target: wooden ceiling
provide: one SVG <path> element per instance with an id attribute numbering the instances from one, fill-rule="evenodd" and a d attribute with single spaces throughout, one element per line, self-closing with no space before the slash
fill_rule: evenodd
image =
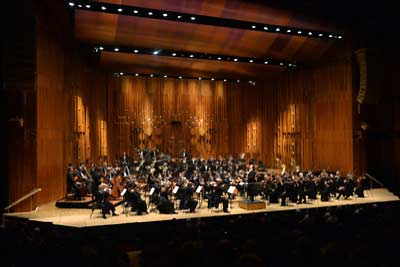
<path id="1" fill-rule="evenodd" d="M 271 58 L 295 62 L 299 64 L 318 61 L 336 44 L 343 41 L 321 39 L 237 29 L 231 28 L 161 20 L 104 13 L 82 10 L 75 10 L 75 36 L 81 42 L 92 45 L 117 45 L 186 51 L 258 58 Z M 303 17 L 288 10 L 274 8 L 250 1 L 236 0 L 188 0 L 184 1 L 172 0 L 108 0 L 103 2 L 194 14 L 294 27 L 306 28 L 325 31 L 341 31 L 334 27 L 312 19 Z M 112 71 L 155 73 L 163 73 L 171 75 L 197 76 L 208 77 L 259 77 L 281 72 L 286 68 L 278 66 L 267 66 L 248 63 L 224 62 L 184 58 L 162 57 L 151 55 L 137 55 L 125 53 L 101 52 L 100 63 L 105 69 Z"/>

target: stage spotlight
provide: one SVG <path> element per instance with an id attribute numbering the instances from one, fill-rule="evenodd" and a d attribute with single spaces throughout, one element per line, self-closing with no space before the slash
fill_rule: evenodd
<path id="1" fill-rule="evenodd" d="M 288 65 L 289 67 L 293 65 L 291 64 L 290 62 Z"/>
<path id="2" fill-rule="evenodd" d="M 255 29 L 257 27 L 254 25 L 252 25 L 252 29 Z"/>
<path id="3" fill-rule="evenodd" d="M 172 53 L 172 57 L 173 55 L 175 58 L 176 54 L 177 53 Z"/>
<path id="4" fill-rule="evenodd" d="M 148 12 L 148 16 L 149 14 L 150 16 L 154 14 L 152 12 Z"/>
<path id="5" fill-rule="evenodd" d="M 288 28 L 287 33 L 291 33 L 291 30 L 289 29 Z"/>
<path id="6" fill-rule="evenodd" d="M 122 12 L 124 10 L 121 8 L 116 9 L 119 11 L 117 12 Z"/>
<path id="7" fill-rule="evenodd" d="M 216 79 L 212 78 L 210 79 L 213 81 Z"/>
<path id="8" fill-rule="evenodd" d="M 339 35 L 338 38 L 341 39 L 342 39 L 342 36 Z"/>
<path id="9" fill-rule="evenodd" d="M 251 63 L 253 63 L 253 60 L 251 59 L 248 61 Z"/>
<path id="10" fill-rule="evenodd" d="M 150 74 L 150 77 L 154 77 L 154 75 L 152 74 Z"/>
<path id="11" fill-rule="evenodd" d="M 89 9 L 90 8 L 92 7 L 89 5 L 84 6 Z"/>
<path id="12" fill-rule="evenodd" d="M 177 18 L 180 19 L 183 17 L 180 15 L 178 15 Z"/>
<path id="13" fill-rule="evenodd" d="M 167 78 L 169 76 L 165 75 L 164 74 L 164 78 Z"/>
<path id="14" fill-rule="evenodd" d="M 322 37 L 324 35 L 321 33 L 317 36 Z"/>
<path id="15" fill-rule="evenodd" d="M 120 75 L 123 76 L 125 74 L 122 72 L 120 72 Z"/>
<path id="16" fill-rule="evenodd" d="M 157 51 L 153 51 L 153 55 L 158 55 L 160 51 L 161 50 L 155 50 Z"/>
<path id="17" fill-rule="evenodd" d="M 264 64 L 268 64 L 268 61 L 265 61 Z"/>
<path id="18" fill-rule="evenodd" d="M 268 27 L 266 26 L 264 26 L 264 30 L 268 30 Z"/>
<path id="19" fill-rule="evenodd" d="M 281 66 L 285 65 L 281 62 L 280 65 Z"/>
<path id="20" fill-rule="evenodd" d="M 177 77 L 180 79 L 182 79 L 182 76 Z"/>
<path id="21" fill-rule="evenodd" d="M 192 58 L 195 56 L 193 55 L 188 56 L 191 58 Z"/>
<path id="22" fill-rule="evenodd" d="M 240 81 L 241 80 L 237 80 L 238 84 Z"/>
<path id="23" fill-rule="evenodd" d="M 81 6 L 83 5 L 78 5 L 79 8 L 83 7 Z"/>
<path id="24" fill-rule="evenodd" d="M 139 77 L 139 73 L 135 73 L 136 78 L 138 75 Z"/>
<path id="25" fill-rule="evenodd" d="M 73 7 L 75 4 L 73 2 L 69 2 L 69 6 Z"/>
<path id="26" fill-rule="evenodd" d="M 301 31 L 296 32 L 299 34 L 300 34 L 303 32 Z"/>
<path id="27" fill-rule="evenodd" d="M 119 50 L 119 48 L 114 48 L 114 51 L 118 52 Z"/>
<path id="28" fill-rule="evenodd" d="M 194 17 L 189 18 L 193 21 L 197 19 Z"/>
<path id="29" fill-rule="evenodd" d="M 330 35 L 329 34 L 329 38 L 332 38 L 334 36 Z"/>
<path id="30" fill-rule="evenodd" d="M 134 10 L 134 12 L 133 10 L 134 14 L 138 14 L 138 10 Z"/>
<path id="31" fill-rule="evenodd" d="M 227 82 L 227 79 L 222 80 L 225 82 Z"/>
<path id="32" fill-rule="evenodd" d="M 101 46 L 100 45 L 99 50 L 103 51 L 101 50 L 103 50 L 105 49 Z"/>
<path id="33" fill-rule="evenodd" d="M 280 30 L 280 28 L 276 28 L 276 31 L 279 32 Z"/>
<path id="34" fill-rule="evenodd" d="M 168 15 L 169 14 L 165 13 L 164 12 L 163 17 L 167 17 Z"/>
<path id="35" fill-rule="evenodd" d="M 239 59 L 235 58 L 234 61 L 237 62 L 238 60 Z"/>
<path id="36" fill-rule="evenodd" d="M 202 80 L 202 78 L 200 77 L 197 79 Z"/>
<path id="37" fill-rule="evenodd" d="M 312 34 L 312 32 L 310 32 L 307 34 L 311 36 Z"/>
<path id="38" fill-rule="evenodd" d="M 219 60 L 221 60 L 221 57 L 216 58 Z"/>
<path id="39" fill-rule="evenodd" d="M 102 6 L 101 8 L 102 10 L 106 10 L 106 7 Z"/>
<path id="40" fill-rule="evenodd" d="M 134 51 L 134 53 L 138 53 L 139 52 L 136 48 Z"/>

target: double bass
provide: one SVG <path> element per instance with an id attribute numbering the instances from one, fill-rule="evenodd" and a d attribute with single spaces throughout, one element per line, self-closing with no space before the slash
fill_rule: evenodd
<path id="1" fill-rule="evenodd" d="M 120 174 L 116 177 L 112 177 L 111 180 L 112 189 L 111 190 L 111 197 L 115 199 L 117 199 L 121 197 L 121 193 L 123 190 L 125 186 L 125 181 Z"/>

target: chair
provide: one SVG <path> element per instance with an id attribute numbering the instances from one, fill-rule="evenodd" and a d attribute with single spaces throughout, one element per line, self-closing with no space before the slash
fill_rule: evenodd
<path id="1" fill-rule="evenodd" d="M 100 210 L 100 213 L 102 213 L 103 207 L 103 200 L 102 196 L 101 196 L 97 193 L 98 194 L 93 194 L 92 198 L 93 200 L 91 212 L 90 217 L 91 218 L 95 210 L 98 209 Z"/>

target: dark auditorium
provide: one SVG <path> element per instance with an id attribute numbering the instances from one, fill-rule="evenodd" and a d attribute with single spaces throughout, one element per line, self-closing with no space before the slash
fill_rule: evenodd
<path id="1" fill-rule="evenodd" d="M 2 2 L 1 90 L 0 178 L 0 232 L 1 266 L 20 267 L 32 266 L 73 267 L 200 267 L 208 266 L 247 267 L 284 267 L 288 266 L 327 267 L 384 267 L 399 266 L 398 247 L 400 236 L 400 90 L 396 80 L 400 72 L 398 13 L 395 1 L 293 0 L 15 0 Z"/>

